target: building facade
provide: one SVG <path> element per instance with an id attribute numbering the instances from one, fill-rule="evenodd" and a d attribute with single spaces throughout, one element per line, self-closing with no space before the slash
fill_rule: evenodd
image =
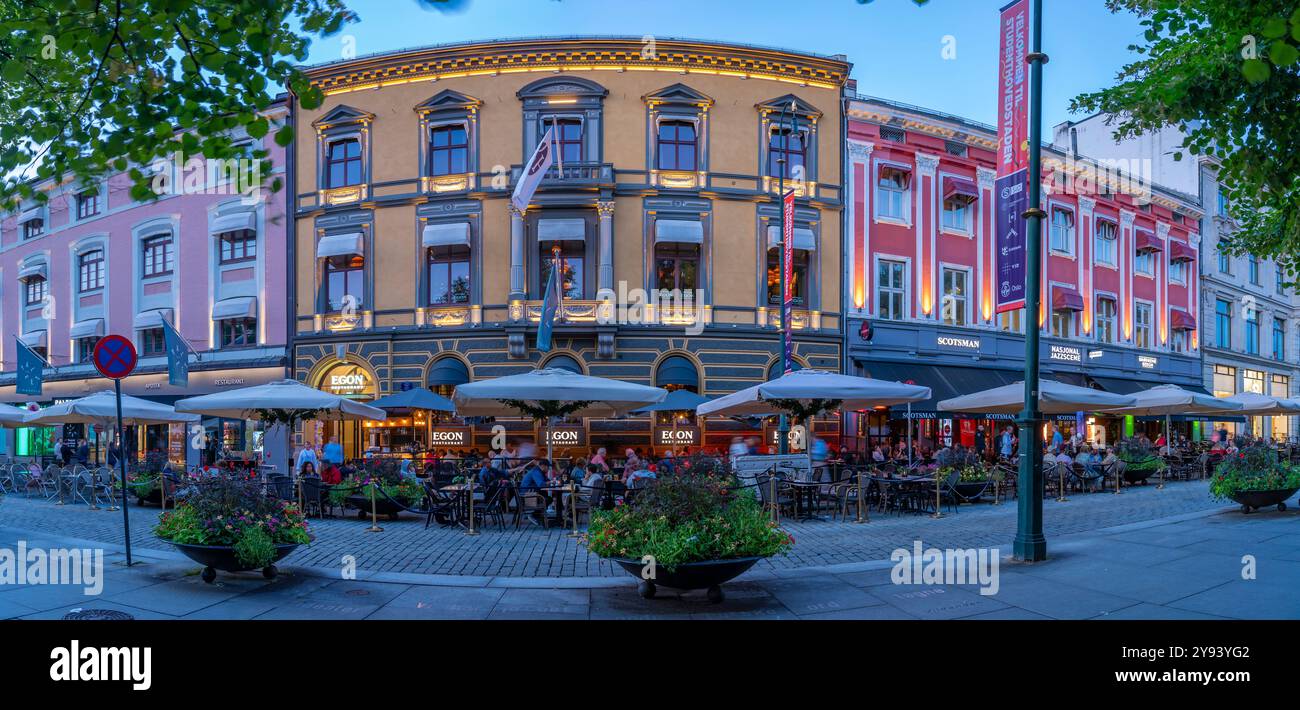
<path id="1" fill-rule="evenodd" d="M 294 107 L 293 212 L 293 371 L 305 383 L 365 400 L 418 386 L 447 392 L 459 383 L 550 366 L 656 386 L 684 387 L 710 396 L 762 382 L 779 366 L 778 181 L 784 175 L 796 191 L 794 283 L 797 366 L 838 370 L 841 362 L 841 195 L 842 93 L 850 66 L 841 58 L 707 42 L 629 38 L 524 40 L 442 46 L 344 61 L 310 68 L 307 73 L 327 98 L 316 111 Z M 393 450 L 421 444 L 414 420 L 397 420 L 390 431 L 331 425 L 305 432 L 306 438 L 338 436 L 351 455 L 363 449 Z M 513 209 L 509 198 L 527 161 L 548 131 L 555 136 L 556 161 L 525 210 Z M 565 293 L 551 351 L 536 349 L 543 287 L 558 262 Z M 644 422 L 589 421 L 582 424 L 585 445 L 650 443 Z M 737 423 L 725 419 L 709 427 L 710 437 L 729 437 Z M 528 422 L 510 424 L 524 437 L 534 434 Z M 487 448 L 486 427 L 474 442 Z"/>
<path id="2" fill-rule="evenodd" d="M 1072 146 L 1091 156 L 1151 166 L 1161 183 L 1198 195 L 1204 212 L 1201 224 L 1202 251 L 1208 256 L 1201 263 L 1202 294 L 1198 305 L 1203 330 L 1203 385 L 1218 397 L 1247 392 L 1283 397 L 1296 395 L 1300 370 L 1296 324 L 1300 313 L 1300 303 L 1284 272 L 1273 261 L 1252 255 L 1235 256 L 1220 248 L 1236 228 L 1220 190 L 1217 161 L 1211 157 L 1189 155 L 1183 133 L 1175 127 L 1116 142 L 1103 114 L 1055 127 L 1055 143 Z M 1283 441 L 1296 437 L 1298 417 L 1274 416 L 1248 416 L 1248 428 L 1236 421 L 1219 422 L 1217 426 L 1233 431 L 1248 430 L 1253 434 Z M 1174 161 L 1173 154 L 1182 151 L 1184 159 Z"/>
<path id="3" fill-rule="evenodd" d="M 170 404 L 178 398 L 281 379 L 286 376 L 287 315 L 285 277 L 288 268 L 283 194 L 238 192 L 248 180 L 232 179 L 226 163 L 182 158 L 143 167 L 154 172 L 161 197 L 142 201 L 133 200 L 129 175 L 116 173 L 90 185 L 49 182 L 35 186 L 50 197 L 44 205 L 31 201 L 0 221 L 0 332 L 0 402 L 49 404 L 112 387 L 89 362 L 96 340 L 112 332 L 132 339 L 140 359 L 134 374 L 122 381 L 124 393 Z M 162 319 L 172 322 L 197 354 L 186 390 L 169 385 Z M 41 398 L 15 393 L 16 336 L 47 360 Z M 261 449 L 261 431 L 248 423 L 207 420 L 207 435 L 232 451 L 252 454 Z M 173 459 L 184 459 L 187 436 L 182 427 L 156 427 L 133 441 L 140 451 L 165 449 Z M 263 187 L 283 175 L 284 153 L 269 136 L 258 141 L 242 134 L 231 136 L 237 144 L 269 151 L 276 174 L 264 177 Z M 16 454 L 28 454 L 48 443 L 23 441 L 11 442 Z M 287 120 L 288 109 L 282 103 L 267 114 L 274 123 Z M 96 440 L 96 432 L 82 430 L 77 436 Z"/>
<path id="4" fill-rule="evenodd" d="M 986 435 L 1000 425 L 987 417 L 953 418 L 936 410 L 939 400 L 1024 379 L 1024 328 L 1040 327 L 1042 376 L 1119 393 L 1130 393 L 1159 382 L 1201 388 L 1202 372 L 1198 326 L 1199 202 L 1194 196 L 1155 186 L 1143 186 L 1122 173 L 1098 174 L 1072 153 L 1044 150 L 1044 212 L 1040 312 L 1031 319 L 1022 311 L 995 313 L 994 192 L 996 133 L 993 127 L 918 108 L 860 96 L 847 103 L 846 323 L 848 372 L 931 386 L 935 398 L 910 408 L 924 438 L 945 440 L 951 435 L 970 445 L 983 425 Z M 903 411 L 850 414 L 846 419 L 846 433 L 864 446 L 876 438 L 898 438 Z M 1133 421 L 1071 416 L 1067 429 L 1080 428 L 1092 440 L 1111 441 L 1135 426 Z"/>

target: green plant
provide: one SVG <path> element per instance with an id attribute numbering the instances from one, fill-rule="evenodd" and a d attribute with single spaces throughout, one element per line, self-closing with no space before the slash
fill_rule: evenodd
<path id="1" fill-rule="evenodd" d="M 1227 457 L 1217 465 L 1210 487 L 1211 496 L 1216 499 L 1231 499 L 1233 495 L 1243 492 L 1294 489 L 1300 488 L 1300 466 L 1279 460 L 1274 452 L 1266 447 L 1259 446 L 1247 448 L 1234 456 Z"/>
<path id="2" fill-rule="evenodd" d="M 267 496 L 259 482 L 220 477 L 194 484 L 179 493 L 177 508 L 162 515 L 153 531 L 162 539 L 181 544 L 233 547 L 240 562 L 250 567 L 264 567 L 273 560 L 276 544 L 309 544 L 311 537 L 305 518 L 294 504 Z"/>
<path id="3" fill-rule="evenodd" d="M 678 474 L 658 479 L 655 484 L 639 492 L 632 502 L 607 511 L 594 511 L 584 542 L 590 551 L 600 556 L 639 559 L 647 554 L 653 556 L 657 564 L 670 571 L 683 563 L 754 556 L 765 557 L 785 552 L 795 540 L 771 520 L 750 489 L 738 489 L 733 476 L 715 473 L 722 470 L 720 462 L 695 461 Z"/>
<path id="4" fill-rule="evenodd" d="M 379 486 L 373 492 L 377 500 L 382 500 L 385 495 L 409 507 L 418 506 L 424 498 L 425 492 L 418 480 L 402 476 L 398 465 L 394 460 L 380 459 L 371 459 L 366 462 L 363 469 L 349 476 L 339 484 L 330 488 L 329 495 L 331 503 L 341 507 L 349 496 L 359 495 L 368 499 L 372 493 L 372 487 Z"/>

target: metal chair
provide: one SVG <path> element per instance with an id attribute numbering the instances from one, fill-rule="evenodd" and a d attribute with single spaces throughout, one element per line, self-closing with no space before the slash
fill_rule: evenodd
<path id="1" fill-rule="evenodd" d="M 101 496 L 108 501 L 110 509 L 115 508 L 117 504 L 117 499 L 114 474 L 112 470 L 105 466 L 101 466 L 95 470 L 92 479 L 92 490 L 95 500 L 99 500 Z"/>
<path id="2" fill-rule="evenodd" d="M 60 475 L 61 469 L 53 464 L 49 464 L 45 469 L 41 471 L 39 477 L 34 480 L 39 488 L 43 497 L 47 500 L 51 499 L 59 495 L 61 491 L 61 484 Z"/>
<path id="3" fill-rule="evenodd" d="M 93 508 L 98 507 L 95 502 L 94 486 L 95 482 L 91 471 L 77 464 L 72 469 L 69 485 L 73 501 L 80 500 Z M 90 497 L 86 497 L 88 492 Z"/>

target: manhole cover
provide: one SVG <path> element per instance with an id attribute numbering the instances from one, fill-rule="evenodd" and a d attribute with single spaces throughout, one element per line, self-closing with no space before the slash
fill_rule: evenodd
<path id="1" fill-rule="evenodd" d="M 370 594 L 370 590 L 360 589 L 354 589 L 346 592 L 347 595 L 352 596 L 366 596 Z"/>
<path id="2" fill-rule="evenodd" d="M 72 611 L 63 617 L 64 620 L 103 620 L 116 621 L 135 620 L 132 615 L 122 611 L 106 609 L 84 609 Z"/>

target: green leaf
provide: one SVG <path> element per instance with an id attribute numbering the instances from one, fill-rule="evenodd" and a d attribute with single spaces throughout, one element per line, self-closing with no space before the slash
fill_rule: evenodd
<path id="1" fill-rule="evenodd" d="M 1283 41 L 1278 41 L 1269 46 L 1269 57 L 1272 62 L 1279 67 L 1284 67 L 1289 66 L 1297 61 L 1300 57 L 1300 50 L 1293 46 Z"/>
<path id="2" fill-rule="evenodd" d="M 1243 62 L 1242 67 L 1242 72 L 1246 79 L 1252 83 L 1258 84 L 1267 80 L 1270 74 L 1270 69 L 1267 63 L 1259 59 L 1248 59 Z"/>
<path id="3" fill-rule="evenodd" d="M 18 82 L 22 80 L 26 71 L 24 63 L 16 59 L 12 59 L 5 62 L 0 70 L 0 79 L 7 83 L 14 82 Z"/>
<path id="4" fill-rule="evenodd" d="M 292 126 L 284 126 L 275 133 L 274 140 L 276 144 L 282 147 L 287 147 L 292 143 L 294 132 Z"/>
<path id="5" fill-rule="evenodd" d="M 1271 18 L 1265 22 L 1261 33 L 1268 39 L 1275 39 L 1284 36 L 1287 31 L 1287 22 L 1280 18 Z"/>

